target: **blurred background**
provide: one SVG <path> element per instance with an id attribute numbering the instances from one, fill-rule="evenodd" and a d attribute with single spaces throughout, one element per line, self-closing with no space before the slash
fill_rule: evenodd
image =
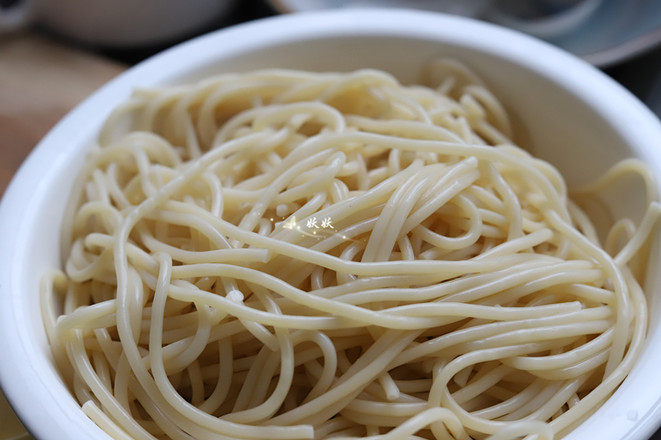
<path id="1" fill-rule="evenodd" d="M 173 45 L 202 34 L 229 26 L 274 15 L 332 8 L 378 7 L 402 7 L 455 14 L 492 22 L 524 32 L 549 42 L 586 60 L 620 83 L 661 116 L 661 0 L 139 0 L 0 0 L 0 197 L 4 192 L 12 177 L 31 150 L 55 123 L 77 104 L 99 87 L 131 66 Z M 0 391 L 0 440 L 31 439 L 20 424 Z M 12 362 L 0 354 L 0 362 Z M 661 431 L 653 439 L 661 440 Z"/>

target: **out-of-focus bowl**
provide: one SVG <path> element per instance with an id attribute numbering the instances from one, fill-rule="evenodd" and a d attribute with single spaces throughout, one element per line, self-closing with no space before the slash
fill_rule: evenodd
<path id="1" fill-rule="evenodd" d="M 47 28 L 59 35 L 87 45 L 120 48 L 146 47 L 183 39 L 212 29 L 234 6 L 235 0 L 197 0 L 193 8 L 187 0 L 142 0 L 138 2 L 131 0 L 96 1 L 76 0 L 25 0 L 4 8 L 0 3 L 0 33 L 24 28 L 35 23 Z"/>
<path id="2" fill-rule="evenodd" d="M 597 176 L 617 160 L 637 156 L 649 164 L 657 175 L 661 175 L 661 125 L 653 114 L 630 93 L 590 65 L 547 44 L 515 32 L 470 19 L 404 10 L 344 10 L 282 16 L 246 24 L 209 34 L 173 48 L 133 68 L 99 90 L 61 121 L 45 138 L 25 162 L 5 194 L 0 210 L 0 385 L 29 430 L 40 440 L 81 440 L 110 438 L 85 416 L 54 368 L 42 325 L 38 303 L 38 283 L 44 269 L 60 266 L 59 229 L 67 196 L 85 154 L 110 110 L 128 97 L 135 86 L 150 86 L 193 81 L 219 72 L 240 71 L 264 67 L 280 67 L 327 71 L 369 67 L 387 70 L 406 83 L 416 82 L 424 63 L 441 55 L 460 59 L 481 75 L 523 128 L 523 138 L 529 139 L 532 153 L 557 165 L 571 184 Z M 650 304 L 651 323 L 646 349 L 631 374 L 612 397 L 566 439 L 647 440 L 661 422 L 661 386 L 656 386 L 661 358 L 661 304 L 658 300 L 661 272 L 652 269 L 646 288 Z M 614 208 L 627 213 L 641 210 L 643 194 L 624 197 Z M 658 245 L 654 251 L 651 265 L 659 265 Z"/>
<path id="3" fill-rule="evenodd" d="M 555 45 L 580 57 L 590 63 L 603 68 L 615 65 L 658 47 L 661 43 L 661 0 L 640 0 L 632 1 L 610 0 L 584 0 L 576 6 L 558 11 L 540 19 L 517 19 L 505 11 L 500 11 L 500 7 L 510 2 L 486 0 L 268 0 L 274 10 L 285 13 L 327 9 L 373 6 L 408 8 L 449 13 L 474 17 L 494 22 L 520 30 L 545 39 Z M 551 4 L 571 4 L 573 0 L 515 0 L 516 5 L 534 9 L 536 4 L 550 12 L 554 10 Z"/>

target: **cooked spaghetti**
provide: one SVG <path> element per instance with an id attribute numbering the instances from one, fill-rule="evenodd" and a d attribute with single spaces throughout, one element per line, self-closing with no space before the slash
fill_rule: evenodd
<path id="1" fill-rule="evenodd" d="M 63 227 L 64 270 L 48 273 L 42 284 L 42 306 L 47 333 L 60 371 L 85 413 L 114 439 L 287 439 L 362 438 L 381 439 L 548 439 L 562 437 L 597 409 L 624 380 L 641 350 L 647 326 L 647 309 L 640 282 L 645 272 L 647 245 L 660 211 L 652 178 L 641 163 L 629 159 L 617 165 L 599 181 L 570 195 L 558 170 L 515 145 L 507 113 L 479 79 L 459 63 L 443 59 L 429 68 L 427 86 L 404 86 L 384 72 L 318 73 L 274 69 L 222 75 L 191 85 L 141 90 L 109 117 L 74 189 Z M 607 191 L 625 175 L 639 175 L 647 185 L 649 210 L 641 220 L 616 220 L 606 236 L 597 232 L 580 202 Z"/>

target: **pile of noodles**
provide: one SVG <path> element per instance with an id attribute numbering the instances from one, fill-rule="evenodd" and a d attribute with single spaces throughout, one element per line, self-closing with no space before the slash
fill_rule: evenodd
<path id="1" fill-rule="evenodd" d="M 646 243 L 660 212 L 650 173 L 636 161 L 622 161 L 601 179 L 570 198 L 559 171 L 513 144 L 507 113 L 477 77 L 457 62 L 445 60 L 434 63 L 428 75 L 433 87 L 403 86 L 385 72 L 315 73 L 274 69 L 214 77 L 193 85 L 141 90 L 109 117 L 75 187 L 63 229 L 64 270 L 47 274 L 42 284 L 42 306 L 46 329 L 59 369 L 85 413 L 114 439 L 314 439 L 335 438 L 408 439 L 561 438 L 598 408 L 624 380 L 641 349 L 647 326 L 647 306 L 639 283 L 646 265 Z M 601 238 L 578 201 L 612 188 L 625 175 L 638 175 L 647 182 L 649 211 L 637 225 L 626 219 L 614 221 L 608 235 Z"/>

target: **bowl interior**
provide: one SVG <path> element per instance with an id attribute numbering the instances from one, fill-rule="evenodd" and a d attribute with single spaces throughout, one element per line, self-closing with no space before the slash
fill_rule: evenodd
<path id="1" fill-rule="evenodd" d="M 15 361 L 0 367 L 0 383 L 28 428 L 40 439 L 108 438 L 86 417 L 63 384 L 53 365 L 42 326 L 37 295 L 40 275 L 46 269 L 60 266 L 59 230 L 65 202 L 84 155 L 109 111 L 128 97 L 133 87 L 189 82 L 222 72 L 278 67 L 325 71 L 350 70 L 367 67 L 389 71 L 405 83 L 416 83 L 424 64 L 437 57 L 455 57 L 475 70 L 504 104 L 517 123 L 519 137 L 533 154 L 558 166 L 571 186 L 595 177 L 621 158 L 640 156 L 661 175 L 661 154 L 651 148 L 651 139 L 661 139 L 661 129 L 655 117 L 627 92 L 592 67 L 545 44 L 516 33 L 469 20 L 415 12 L 354 10 L 280 17 L 233 28 L 202 37 L 168 51 L 130 70 L 81 104 L 46 137 L 20 170 L 0 206 L 0 240 L 3 244 L 0 260 L 0 349 Z M 611 400 L 568 438 L 644 439 L 657 428 L 655 409 L 661 393 L 648 385 L 661 358 L 661 336 L 657 325 L 653 324 L 643 359 Z M 641 214 L 645 195 L 640 184 L 633 182 L 628 192 L 610 200 L 615 213 Z M 647 288 L 652 324 L 661 316 L 661 306 L 650 292 L 658 291 L 661 275 L 651 270 Z"/>

